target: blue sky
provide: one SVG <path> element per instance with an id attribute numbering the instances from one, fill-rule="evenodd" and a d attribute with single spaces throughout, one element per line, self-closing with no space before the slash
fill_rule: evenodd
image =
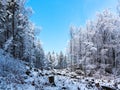
<path id="1" fill-rule="evenodd" d="M 45 52 L 52 51 L 54 50 L 56 52 L 63 51 L 64 53 L 66 46 L 67 48 L 67 42 L 69 39 L 69 28 L 72 23 L 73 26 L 73 24 L 77 26 L 81 26 L 85 25 L 86 21 L 89 19 L 93 19 L 95 16 L 96 12 L 102 11 L 106 8 L 110 8 L 111 10 L 115 11 L 116 6 L 117 4 L 117 0 L 28 0 L 27 5 L 28 6 L 32 7 L 32 8 L 34 12 L 32 16 L 31 17 L 31 21 L 33 21 L 34 22 L 36 26 L 38 26 L 42 27 L 42 28 L 41 32 L 39 36 L 43 44 L 42 45 Z"/>

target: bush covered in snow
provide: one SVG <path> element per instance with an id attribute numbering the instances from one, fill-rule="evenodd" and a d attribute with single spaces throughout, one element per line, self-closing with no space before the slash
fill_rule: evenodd
<path id="1" fill-rule="evenodd" d="M 5 81 L 9 83 L 12 83 L 10 82 L 15 83 L 23 83 L 23 78 L 24 80 L 23 76 L 25 72 L 26 69 L 25 68 L 24 62 L 21 61 L 13 58 L 8 54 L 2 50 L 0 48 L 0 77 L 4 77 Z M 2 80 L 0 79 L 0 81 L 4 81 Z"/>

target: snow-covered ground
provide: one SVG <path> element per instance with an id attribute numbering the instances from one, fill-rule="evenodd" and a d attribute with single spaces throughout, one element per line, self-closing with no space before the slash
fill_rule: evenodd
<path id="1" fill-rule="evenodd" d="M 81 76 L 82 77 L 78 79 L 69 77 L 70 76 L 63 76 L 66 74 L 60 75 L 55 75 L 51 72 L 53 71 L 46 71 L 48 70 L 40 71 L 40 69 L 37 73 L 37 71 L 31 71 L 31 73 L 28 77 L 27 75 L 27 79 L 26 79 L 24 84 L 17 84 L 15 83 L 7 84 L 6 89 L 3 87 L 3 89 L 1 88 L 0 90 L 94 90 L 95 88 L 96 87 L 90 88 L 92 89 L 88 89 L 86 86 L 88 82 L 89 81 L 93 79 L 94 78 L 84 78 Z M 110 86 L 108 87 L 113 87 L 114 82 L 112 81 L 114 80 L 108 80 L 110 81 L 101 79 L 96 79 L 95 82 L 99 82 L 101 85 Z M 54 76 L 55 80 L 55 85 L 51 85 L 49 82 L 48 77 L 50 76 Z M 1 86 L 5 86 L 6 83 L 5 82 L 1 82 L 3 83 L 0 83 L 0 87 Z M 3 85 L 1 85 L 1 84 L 5 84 Z M 92 85 L 94 86 L 94 84 Z"/>
<path id="2" fill-rule="evenodd" d="M 117 76 L 116 81 L 114 78 L 110 77 L 101 76 L 101 78 L 95 79 L 95 77 L 84 77 L 79 75 L 74 72 L 70 72 L 70 71 L 66 69 L 58 70 L 41 70 L 34 68 L 30 69 L 29 65 L 28 65 L 24 62 L 20 60 L 15 59 L 9 56 L 11 55 L 7 54 L 1 50 L 0 51 L 0 90 L 95 90 L 95 83 L 100 83 L 100 85 L 111 87 L 114 87 L 114 82 L 115 80 L 118 84 L 119 90 L 120 88 L 120 78 L 118 77 Z M 49 83 L 49 78 L 50 76 L 54 76 L 54 81 L 55 83 L 53 85 Z M 93 82 L 92 87 L 89 87 L 89 84 L 87 84 L 91 81 Z"/>
<path id="3" fill-rule="evenodd" d="M 77 79 L 73 77 L 68 76 L 67 77 L 66 72 L 62 71 L 62 73 L 58 72 L 60 71 L 54 71 L 56 72 L 44 70 L 43 71 L 39 70 L 37 71 L 31 70 L 31 72 L 29 76 L 27 76 L 27 79 L 26 79 L 24 84 L 14 84 L 16 83 L 9 84 L 7 85 L 7 89 L 2 89 L 5 90 L 96 90 L 93 82 L 93 87 L 88 88 L 85 86 L 87 86 L 89 81 L 93 80 L 94 78 L 89 77 L 85 78 L 81 76 L 78 80 L 78 77 Z M 106 86 L 113 87 L 114 81 L 112 80 L 95 79 L 95 82 L 99 82 L 102 85 Z M 48 77 L 50 76 L 54 76 L 55 80 L 55 85 L 50 84 L 49 81 Z M 70 71 L 69 74 L 71 74 Z M 0 90 L 2 90 L 1 88 Z"/>

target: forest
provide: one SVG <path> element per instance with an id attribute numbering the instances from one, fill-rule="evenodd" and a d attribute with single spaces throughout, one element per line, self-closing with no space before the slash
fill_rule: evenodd
<path id="1" fill-rule="evenodd" d="M 66 53 L 62 52 L 58 53 L 54 52 L 54 51 L 46 53 L 45 52 L 41 43 L 41 40 L 37 39 L 35 33 L 36 27 L 32 21 L 29 20 L 33 12 L 31 8 L 25 6 L 26 2 L 25 0 L 0 0 L 0 90 L 120 90 L 120 3 L 119 1 L 116 9 L 117 13 L 113 13 L 110 9 L 106 9 L 101 12 L 97 13 L 96 17 L 92 20 L 88 20 L 85 26 L 78 27 L 74 25 L 68 26 L 69 30 L 69 40 L 66 47 Z M 109 89 L 103 89 L 107 87 Z"/>

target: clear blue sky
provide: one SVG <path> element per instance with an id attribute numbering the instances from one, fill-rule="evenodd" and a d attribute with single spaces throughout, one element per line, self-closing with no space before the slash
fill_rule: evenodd
<path id="1" fill-rule="evenodd" d="M 64 51 L 65 51 L 65 47 L 67 46 L 67 42 L 69 39 L 69 28 L 71 24 L 73 24 L 77 26 L 85 25 L 86 21 L 89 19 L 93 19 L 97 11 L 102 11 L 106 8 L 109 8 L 113 10 L 115 9 L 117 4 L 117 0 L 28 0 L 27 2 L 27 6 L 29 6 L 33 8 L 34 12 L 32 16 L 31 17 L 31 21 L 33 21 L 37 26 L 41 26 L 42 28 L 42 30 L 39 37 L 43 43 L 43 45 L 42 45 L 45 51 L 45 52 L 52 51 L 54 50 L 55 52 Z"/>

